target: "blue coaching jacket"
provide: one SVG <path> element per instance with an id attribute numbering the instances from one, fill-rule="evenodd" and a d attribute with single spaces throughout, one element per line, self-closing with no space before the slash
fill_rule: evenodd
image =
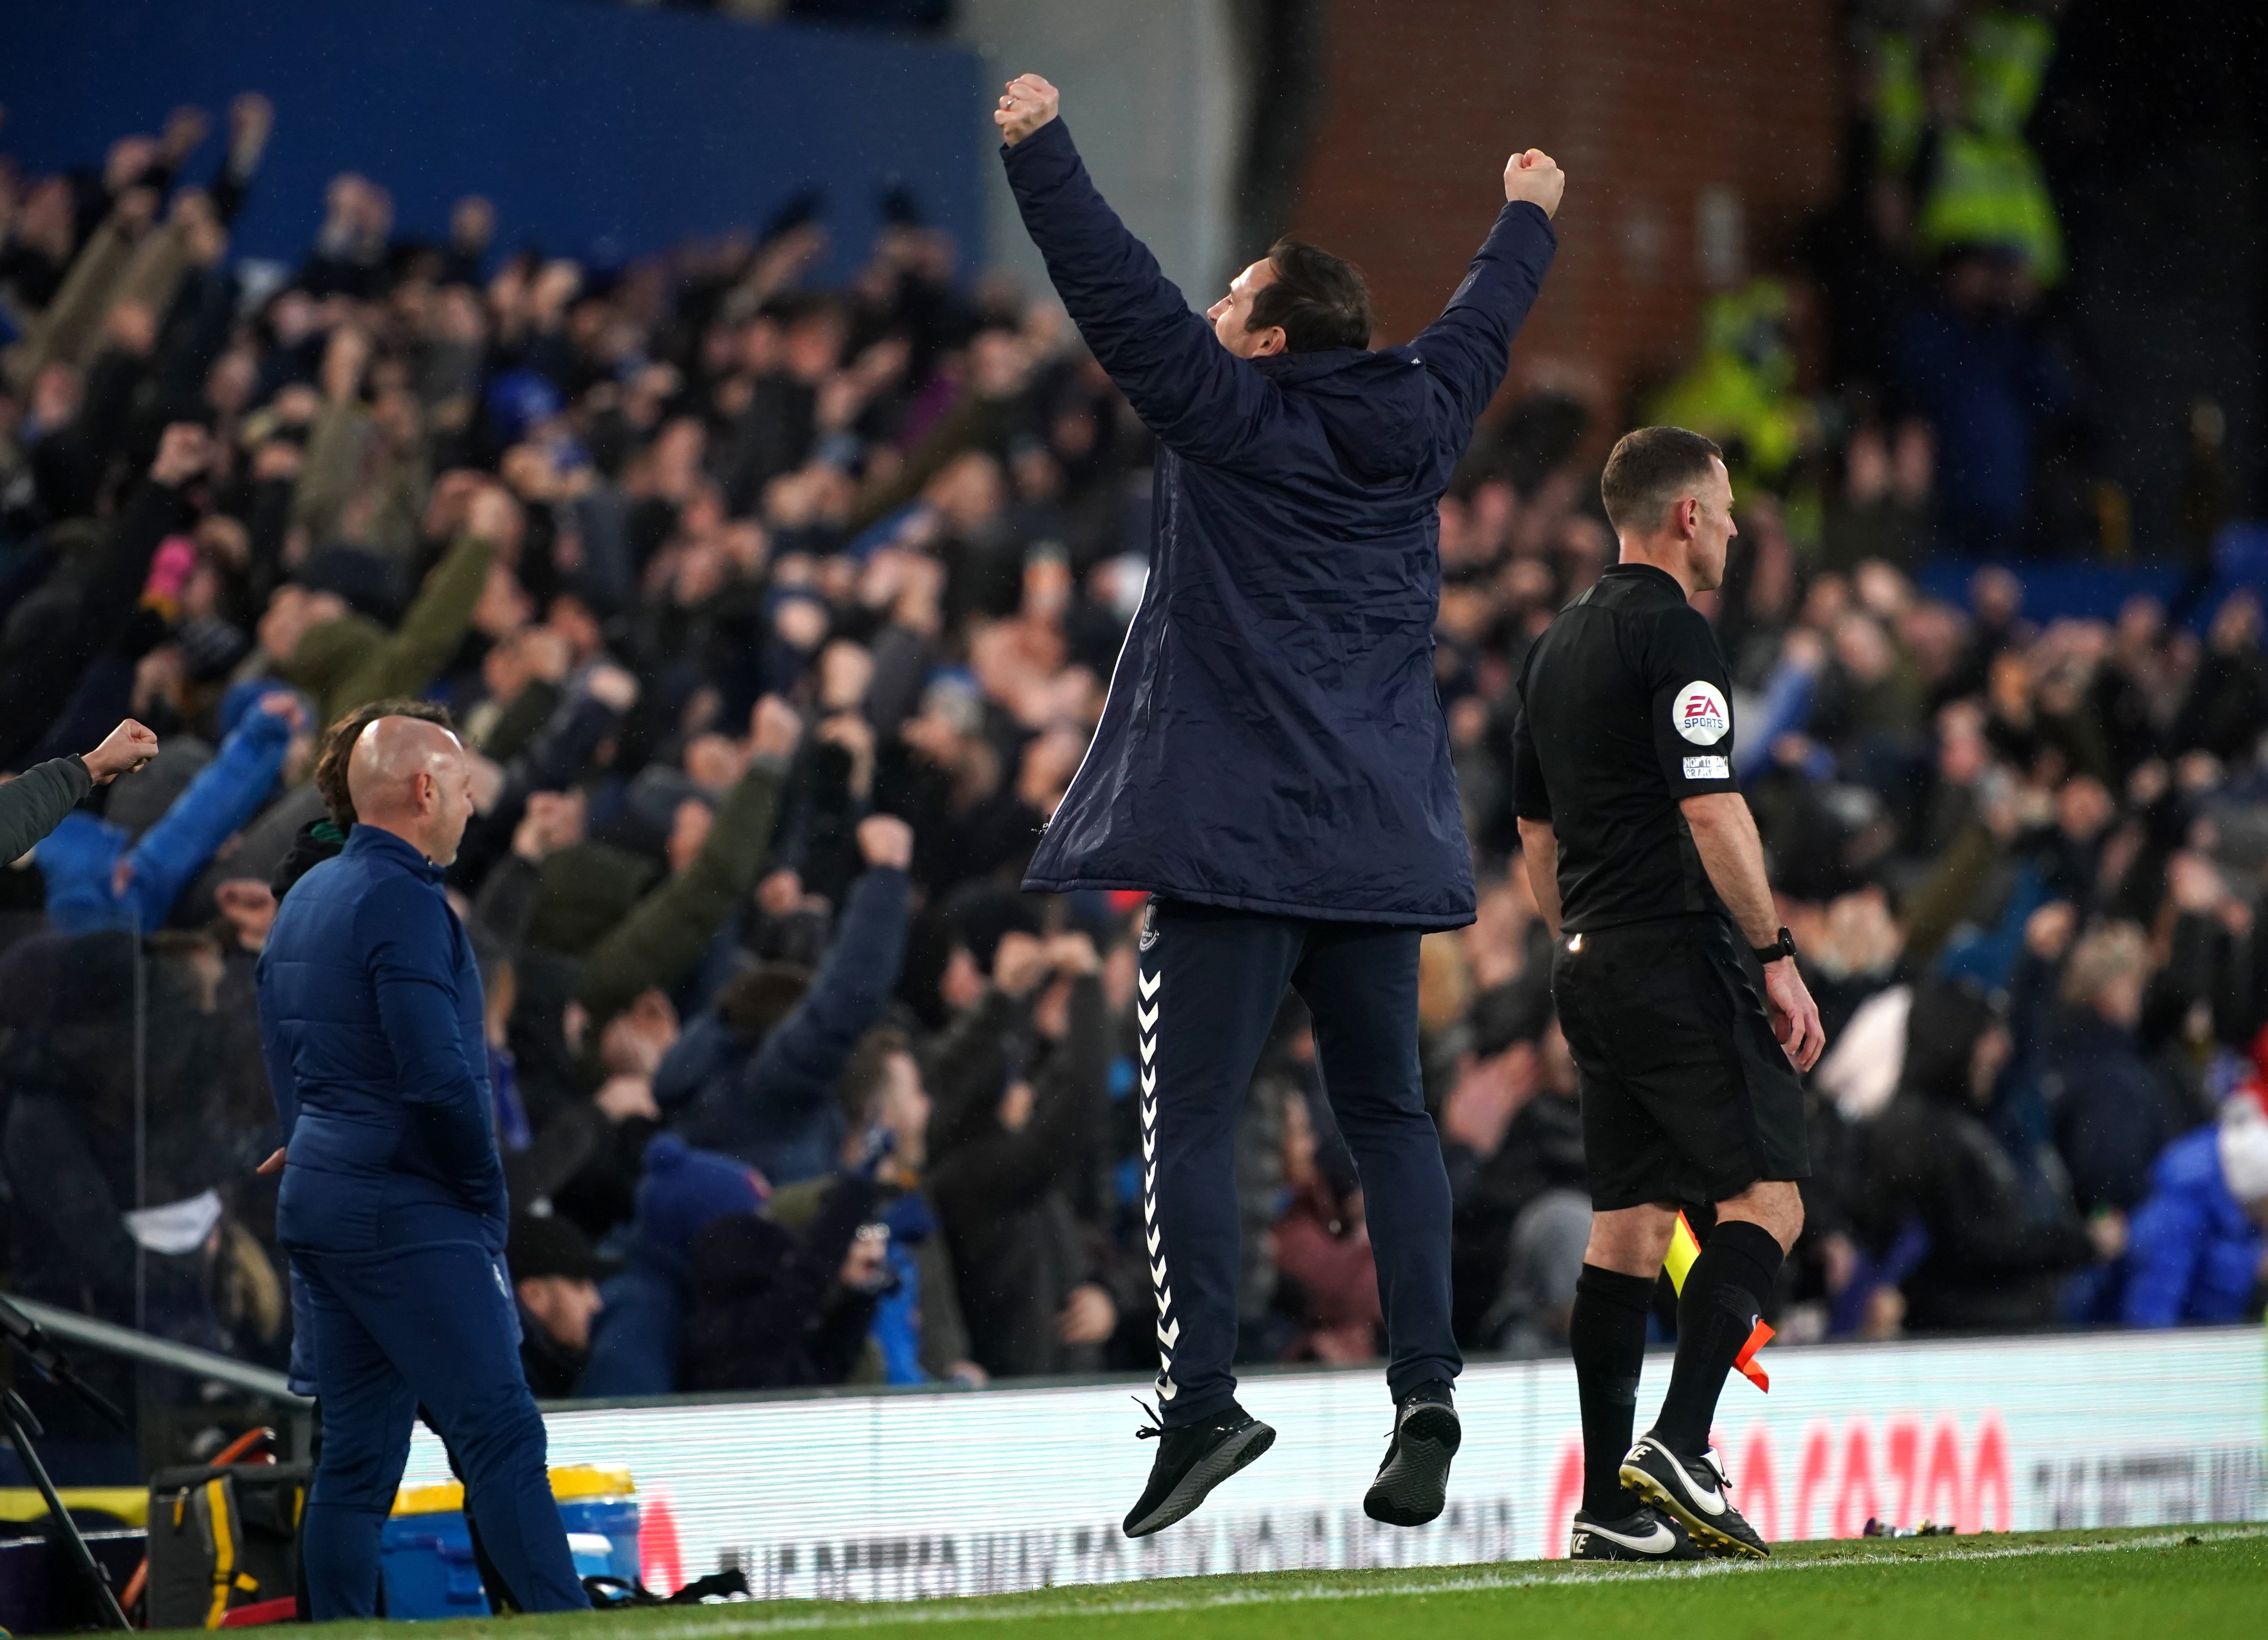
<path id="1" fill-rule="evenodd" d="M 257 967 L 265 1054 L 288 1154 L 278 1200 L 278 1238 L 287 1248 L 328 1254 L 375 1253 L 437 1240 L 475 1240 L 500 1254 L 507 1232 L 507 1195 L 494 1129 L 482 1022 L 482 991 L 470 940 L 444 897 L 443 873 L 400 837 L 367 825 L 355 827 L 340 855 L 313 868 L 284 898 Z"/>
<path id="2" fill-rule="evenodd" d="M 1243 362 L 1230 353 L 1101 198 L 1059 117 L 1003 153 L 1009 182 L 1057 291 L 1093 353 L 1159 440 L 1150 579 L 1119 658 L 1095 740 L 1031 862 L 1027 889 L 1130 888 L 1265 914 L 1446 928 L 1473 920 L 1472 866 L 1432 661 L 1440 586 L 1437 504 L 1507 364 L 1511 342 L 1536 294 L 1557 244 L 1546 213 L 1529 202 L 1507 204 L 1444 314 L 1405 348 L 1318 350 Z"/>

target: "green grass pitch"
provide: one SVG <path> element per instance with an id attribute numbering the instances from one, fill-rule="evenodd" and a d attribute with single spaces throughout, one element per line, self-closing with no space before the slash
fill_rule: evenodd
<path id="1" fill-rule="evenodd" d="M 1682 1568 L 1580 1567 L 1543 1562 L 1347 1573 L 1301 1572 L 1068 1587 L 1015 1596 L 887 1604 L 748 1603 L 475 1623 L 335 1625 L 327 1632 L 441 1640 L 497 1632 L 523 1640 L 726 1640 L 770 1635 L 856 1634 L 862 1640 L 899 1640 L 949 1634 L 955 1640 L 1342 1640 L 1377 1636 L 1420 1640 L 1516 1640 L 1528 1636 L 1643 1640 L 1955 1640 L 1962 1636 L 2204 1640 L 2238 1634 L 2257 1640 L 2268 1613 L 2268 1527 L 2202 1526 L 1778 1545 L 1769 1563 L 1714 1561 Z"/>

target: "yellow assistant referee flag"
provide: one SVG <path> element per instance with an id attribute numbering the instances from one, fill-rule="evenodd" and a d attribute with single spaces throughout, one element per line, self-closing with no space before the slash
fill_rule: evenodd
<path id="1" fill-rule="evenodd" d="M 1700 1254 L 1700 1245 L 1683 1211 L 1677 1215 L 1671 1244 L 1663 1264 L 1675 1291 L 1681 1293 L 1690 1269 Z M 1734 1366 L 1762 1391 L 1770 1392 L 1769 1376 L 1756 1361 L 1757 1354 L 1774 1335 L 1774 1330 L 1759 1318 L 1734 1360 Z"/>

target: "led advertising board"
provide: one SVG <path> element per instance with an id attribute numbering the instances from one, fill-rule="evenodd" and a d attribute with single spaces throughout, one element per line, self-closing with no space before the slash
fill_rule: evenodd
<path id="1" fill-rule="evenodd" d="M 1563 1555 L 1579 1489 L 1579 1429 L 1572 1369 L 1565 1360 L 1473 1364 L 1457 1386 L 1465 1432 L 1444 1516 L 1425 1529 L 1387 1528 L 1362 1516 L 1359 1499 L 1384 1452 L 1391 1408 L 1375 1370 L 1266 1373 L 1245 1380 L 1242 1403 L 1280 1431 L 1275 1448 L 1180 1526 L 1137 1542 L 1119 1532 L 1156 1448 L 1136 1439 L 1135 1383 L 555 1408 L 548 1416 L 551 1461 L 630 1467 L 639 1486 L 644 1581 L 661 1591 L 725 1565 L 740 1565 L 758 1596 L 889 1600 L 1216 1572 L 1492 1562 Z M 2268 1519 L 2268 1357 L 2259 1328 L 1770 1349 L 1768 1395 L 1736 1376 L 1725 1387 L 1716 1430 L 1741 1508 L 1770 1540 L 1857 1535 L 1871 1516 L 1908 1526 L 1927 1518 L 1965 1532 Z M 420 1428 L 407 1483 L 447 1477 L 438 1443 Z M 1641 1429 L 1668 1381 L 1668 1356 L 1650 1356 L 1639 1397 Z"/>

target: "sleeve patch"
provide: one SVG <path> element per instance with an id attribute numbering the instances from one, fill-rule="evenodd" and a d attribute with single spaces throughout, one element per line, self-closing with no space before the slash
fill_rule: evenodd
<path id="1" fill-rule="evenodd" d="M 1718 688 L 1704 680 L 1695 680 L 1678 691 L 1673 705 L 1673 727 L 1679 735 L 1690 743 L 1702 746 L 1713 746 L 1731 730 L 1730 709 Z"/>
<path id="2" fill-rule="evenodd" d="M 1728 759 L 1717 755 L 1683 758 L 1683 776 L 1689 780 L 1720 780 L 1732 778 Z"/>

